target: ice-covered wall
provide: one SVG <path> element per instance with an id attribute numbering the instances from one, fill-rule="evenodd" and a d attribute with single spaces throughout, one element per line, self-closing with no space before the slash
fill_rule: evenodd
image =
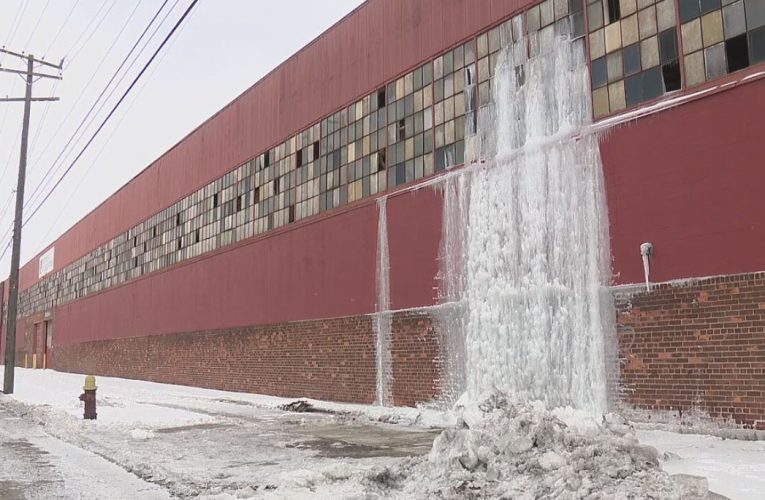
<path id="1" fill-rule="evenodd" d="M 504 49 L 497 63 L 493 84 L 493 106 L 482 110 L 478 133 L 467 156 L 479 161 L 444 180 L 445 197 L 442 266 L 442 299 L 459 304 L 453 307 L 464 315 L 443 333 L 454 365 L 464 362 L 464 371 L 452 375 L 451 385 L 460 384 L 471 398 L 494 388 L 508 389 L 523 397 L 543 401 L 550 407 L 569 405 L 598 414 L 607 409 L 607 351 L 612 350 L 614 311 L 607 288 L 611 277 L 607 211 L 597 136 L 589 133 L 580 134 L 591 120 L 588 74 L 582 40 L 574 42 L 558 37 L 541 48 L 537 57 L 527 59 L 526 39 Z"/>

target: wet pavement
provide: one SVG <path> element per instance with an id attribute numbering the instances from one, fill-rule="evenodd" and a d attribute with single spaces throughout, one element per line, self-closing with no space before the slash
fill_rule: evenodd
<path id="1" fill-rule="evenodd" d="M 149 499 L 165 499 L 170 497 L 162 488 L 145 482 L 101 457 L 65 443 L 44 433 L 40 427 L 15 416 L 0 405 L 0 500 L 33 500 L 95 498 L 124 499 L 142 498 Z"/>

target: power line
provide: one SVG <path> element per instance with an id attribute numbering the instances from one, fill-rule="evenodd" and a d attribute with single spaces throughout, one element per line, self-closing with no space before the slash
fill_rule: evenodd
<path id="1" fill-rule="evenodd" d="M 72 6 L 69 11 L 69 12 L 56 33 L 53 38 L 49 45 L 46 49 L 43 54 L 43 58 L 45 58 L 55 44 L 67 24 L 73 13 L 80 0 L 76 0 Z"/>
<path id="2" fill-rule="evenodd" d="M 37 206 L 22 224 L 22 227 L 28 223 L 40 209 L 50 197 L 55 190 L 74 167 L 89 147 L 100 132 L 108 122 L 125 99 L 129 94 L 146 71 L 189 14 L 199 0 L 193 0 L 161 43 L 123 94 L 69 166 Z"/>
<path id="3" fill-rule="evenodd" d="M 96 164 L 118 130 L 122 123 L 138 100 L 141 95 L 150 82 L 163 61 L 169 53 L 174 43 L 179 38 L 174 38 L 168 46 L 168 50 L 163 53 L 129 105 L 127 109 L 123 112 L 116 125 L 96 156 L 86 170 L 77 185 L 71 191 L 69 196 L 62 206 L 58 209 L 56 218 L 51 224 L 45 234 L 40 240 L 45 243 L 48 237 L 61 219 L 65 210 L 74 198 L 92 169 Z M 179 33 L 183 32 L 184 25 Z M 0 221 L 2 217 L 0 214 Z"/>
<path id="4" fill-rule="evenodd" d="M 98 10 L 94 16 L 90 20 L 83 31 L 82 31 L 78 37 L 68 50 L 63 53 L 67 54 L 73 50 L 78 44 L 83 37 L 89 30 L 95 20 L 99 17 L 101 13 L 104 9 L 108 5 L 107 2 L 103 2 Z M 112 6 L 113 7 L 116 0 L 113 1 Z"/>
<path id="5" fill-rule="evenodd" d="M 58 168 L 57 165 L 64 156 L 67 150 L 77 136 L 78 132 L 82 129 L 86 122 L 93 112 L 97 105 L 126 63 L 162 11 L 169 0 L 165 0 L 147 25 L 119 66 L 115 71 L 111 78 L 80 122 L 59 154 L 44 175 L 28 199 L 26 204 L 31 204 L 35 196 L 45 188 L 49 180 Z M 74 109 L 74 106 L 62 122 L 62 126 L 71 115 Z M 52 143 L 55 135 L 44 149 L 46 151 Z M 158 27 L 164 22 L 167 17 L 163 18 Z M 145 46 L 139 51 L 139 55 L 144 50 Z M 106 101 L 105 100 L 98 112 L 102 108 Z M 79 102 L 79 96 L 75 103 Z M 155 31 L 150 37 L 154 36 Z M 132 67 L 132 63 L 128 70 Z M 127 74 L 127 70 L 123 77 Z M 62 163 L 59 167 L 64 164 Z"/>
<path id="6" fill-rule="evenodd" d="M 2 220 L 8 211 L 8 209 L 10 206 L 14 196 L 15 192 L 12 190 L 8 199 L 2 210 L 2 212 L 0 212 L 0 220 Z"/>
<path id="7" fill-rule="evenodd" d="M 85 94 L 85 92 L 93 81 L 101 68 L 120 38 L 143 0 L 139 0 L 133 10 L 128 17 L 120 30 L 114 39 L 112 43 L 97 65 L 95 70 L 86 84 L 82 88 L 82 89 L 67 115 L 56 130 L 61 130 L 61 127 L 71 115 L 79 102 Z M 55 134 L 43 151 L 46 151 L 56 136 Z M 40 162 L 35 162 L 34 166 L 29 171 L 34 171 L 34 167 Z M 70 144 L 68 142 L 65 148 Z"/>
<path id="8" fill-rule="evenodd" d="M 98 22 L 96 26 L 90 33 L 82 44 L 75 51 L 69 58 L 69 64 L 76 59 L 77 56 L 88 43 L 92 39 L 93 35 L 97 32 L 114 7 L 117 3 L 116 0 L 109 6 L 109 8 L 104 15 Z M 74 50 L 74 45 L 71 49 Z"/>
<path id="9" fill-rule="evenodd" d="M 47 1 L 39 15 L 34 27 L 29 36 L 26 43 L 23 46 L 25 51 L 27 50 L 33 38 L 37 31 L 51 0 L 47 0 Z"/>
<path id="10" fill-rule="evenodd" d="M 11 31 L 4 47 L 8 46 L 12 41 L 17 31 L 21 21 L 26 11 L 26 9 L 30 2 L 23 1 L 19 11 L 17 11 L 18 17 L 14 19 L 14 22 L 12 26 Z"/>

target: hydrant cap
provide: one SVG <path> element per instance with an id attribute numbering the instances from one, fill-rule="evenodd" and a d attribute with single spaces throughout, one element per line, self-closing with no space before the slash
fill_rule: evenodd
<path id="1" fill-rule="evenodd" d="M 91 375 L 87 375 L 85 378 L 85 382 L 83 388 L 83 389 L 87 391 L 90 390 L 95 390 L 97 389 L 95 376 Z"/>

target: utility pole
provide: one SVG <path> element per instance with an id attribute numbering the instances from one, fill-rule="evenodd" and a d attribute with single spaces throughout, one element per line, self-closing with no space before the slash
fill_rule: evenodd
<path id="1" fill-rule="evenodd" d="M 18 304 L 18 285 L 23 208 L 28 144 L 28 136 L 31 106 L 32 101 L 57 101 L 57 98 L 32 98 L 32 88 L 35 78 L 46 78 L 61 79 L 61 75 L 53 75 L 41 73 L 35 73 L 34 68 L 35 63 L 61 70 L 63 63 L 57 65 L 41 60 L 36 60 L 32 54 L 26 55 L 6 50 L 0 48 L 1 52 L 27 60 L 27 71 L 16 70 L 0 67 L 0 72 L 7 72 L 26 76 L 26 90 L 24 98 L 0 98 L 0 102 L 25 102 L 16 197 L 15 215 L 13 231 L 11 266 L 9 280 L 9 295 L 6 324 L 5 363 L 3 393 L 8 394 L 13 393 L 14 387 L 17 312 Z"/>

